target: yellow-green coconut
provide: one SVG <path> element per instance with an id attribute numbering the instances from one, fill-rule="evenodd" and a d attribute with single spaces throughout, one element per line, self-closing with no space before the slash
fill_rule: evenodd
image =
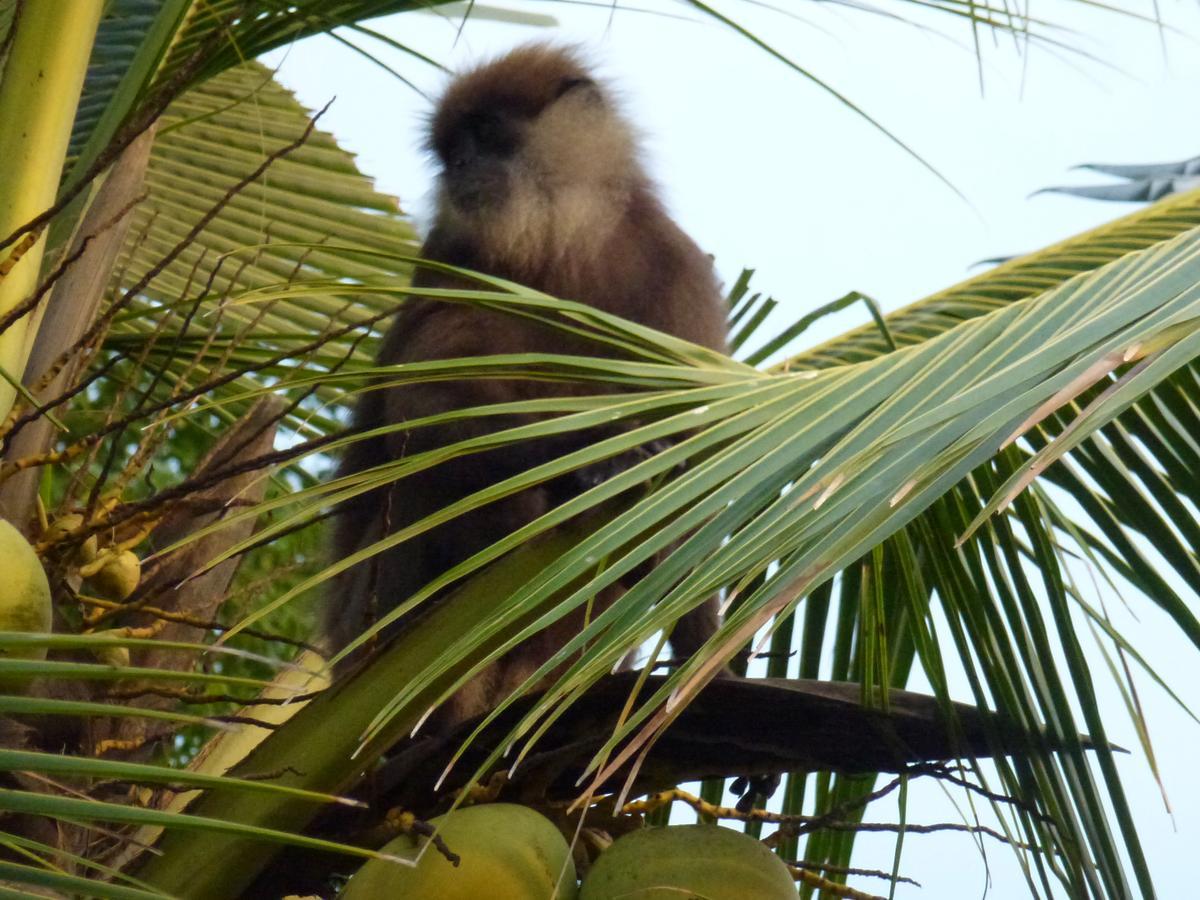
<path id="1" fill-rule="evenodd" d="M 339 900 L 404 900 L 542 900 L 573 900 L 577 895 L 576 875 L 568 844 L 555 825 L 540 814 L 524 806 L 498 803 L 467 807 L 430 821 L 452 852 L 460 856 L 460 865 L 454 866 L 433 847 L 428 847 L 415 868 L 384 860 L 368 860 L 348 882 Z M 385 845 L 383 852 L 413 860 L 428 841 L 404 835 Z"/>
<path id="2" fill-rule="evenodd" d="M 139 557 L 129 550 L 114 552 L 110 550 L 97 556 L 89 563 L 80 567 L 80 575 L 86 578 L 90 587 L 105 598 L 120 601 L 127 599 L 139 585 L 141 572 Z"/>
<path id="3" fill-rule="evenodd" d="M 749 900 L 795 900 L 797 892 L 793 879 L 783 861 L 759 842 L 746 834 L 718 826 L 689 825 L 641 829 L 621 837 L 601 854 L 584 880 L 579 900 Z"/>
<path id="4" fill-rule="evenodd" d="M 45 633 L 51 631 L 52 613 L 50 589 L 44 569 L 34 550 L 18 530 L 5 520 L 0 520 L 0 583 L 0 631 Z M 9 658 L 41 660 L 46 656 L 46 647 L 22 647 L 18 648 L 0 648 L 0 659 Z"/>

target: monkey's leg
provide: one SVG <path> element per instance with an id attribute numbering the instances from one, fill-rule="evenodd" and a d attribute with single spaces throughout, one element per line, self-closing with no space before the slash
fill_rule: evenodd
<path id="1" fill-rule="evenodd" d="M 702 604 L 681 618 L 671 636 L 671 643 L 676 657 L 681 660 L 689 658 L 715 633 L 719 624 L 719 596 L 713 595 Z M 735 779 L 730 786 L 731 791 L 739 797 L 736 807 L 740 812 L 746 813 L 756 806 L 764 804 L 773 794 L 781 782 L 781 776 L 776 774 L 745 776 Z M 726 665 L 717 673 L 717 677 L 733 678 L 737 676 Z"/>
<path id="2" fill-rule="evenodd" d="M 590 607 L 574 609 L 509 651 L 486 668 L 473 680 L 458 690 L 431 718 L 431 727 L 444 731 L 463 721 L 474 718 L 492 709 L 515 690 L 522 687 L 534 674 L 584 628 L 589 618 L 594 618 L 610 606 L 625 590 L 619 585 L 613 585 L 598 593 Z M 538 691 L 546 689 L 567 669 L 573 660 L 562 661 L 527 690 Z"/>
<path id="3" fill-rule="evenodd" d="M 720 624 L 719 613 L 719 596 L 713 594 L 699 606 L 688 612 L 680 618 L 671 634 L 670 641 L 675 657 L 680 660 L 688 659 L 698 651 L 716 632 Z M 723 670 L 723 674 L 730 674 L 727 670 Z"/>

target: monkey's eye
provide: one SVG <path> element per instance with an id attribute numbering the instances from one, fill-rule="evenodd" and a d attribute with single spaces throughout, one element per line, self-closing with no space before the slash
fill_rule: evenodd
<path id="1" fill-rule="evenodd" d="M 516 136 L 510 124 L 499 117 L 491 114 L 476 114 L 467 118 L 464 123 L 464 127 L 476 149 L 485 153 L 504 156 L 511 154 L 516 148 Z"/>

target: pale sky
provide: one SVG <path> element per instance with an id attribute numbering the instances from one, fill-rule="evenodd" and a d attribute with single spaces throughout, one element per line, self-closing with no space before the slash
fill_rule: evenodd
<path id="1" fill-rule="evenodd" d="M 1033 14 L 1068 28 L 1044 31 L 1064 46 L 1037 48 L 1023 57 L 1012 37 L 980 32 L 984 61 L 982 90 L 968 22 L 895 0 L 878 4 L 883 12 L 921 22 L 919 28 L 840 3 L 796 3 L 796 19 L 748 3 L 727 1 L 718 6 L 798 64 L 820 76 L 895 133 L 967 197 L 966 203 L 890 141 L 820 89 L 729 29 L 669 0 L 646 0 L 637 6 L 689 17 L 689 21 L 600 4 L 528 1 L 504 6 L 558 19 L 549 29 L 472 20 L 458 38 L 458 23 L 429 13 L 406 14 L 372 23 L 375 28 L 454 68 L 534 38 L 579 41 L 620 89 L 624 104 L 645 134 L 648 160 L 678 220 L 716 260 L 727 282 L 746 267 L 758 270 L 752 286 L 781 301 L 780 325 L 853 289 L 869 294 L 889 310 L 966 278 L 977 260 L 1037 249 L 1134 208 L 1055 196 L 1028 196 L 1046 185 L 1104 181 L 1069 168 L 1082 162 L 1171 162 L 1200 155 L 1200 6 L 1170 1 L 1159 6 L 1167 28 L 1071 2 L 1039 3 Z M 281 78 L 311 108 L 338 97 L 321 124 L 359 155 L 360 166 L 420 218 L 432 177 L 418 150 L 427 102 L 376 65 L 324 37 L 269 56 L 268 63 L 282 62 Z M 1200 835 L 1200 775 L 1195 750 L 1200 727 L 1144 676 L 1137 679 L 1174 819 L 1169 816 L 1140 751 L 1118 761 L 1161 897 L 1192 896 Z M 1009 849 L 986 842 L 987 863 L 964 835 L 907 837 L 900 868 L 925 888 L 897 887 L 899 898 L 1027 897 Z M 1115 622 L 1193 709 L 1200 710 L 1200 655 L 1165 618 L 1130 592 L 1131 608 L 1105 594 Z M 1092 656 L 1112 739 L 1136 752 L 1138 740 L 1099 653 Z M 345 33 L 434 95 L 445 76 L 391 48 L 349 32 Z M 957 821 L 939 787 L 925 783 L 910 791 L 909 822 Z M 858 865 L 890 867 L 892 836 L 861 837 Z M 805 342 L 841 332 L 865 317 L 858 309 L 821 324 Z M 858 889 L 887 894 L 884 882 L 858 879 Z M 896 819 L 893 803 L 873 810 L 874 820 Z M 1153 17 L 1155 6 L 1146 2 L 1125 8 Z"/>

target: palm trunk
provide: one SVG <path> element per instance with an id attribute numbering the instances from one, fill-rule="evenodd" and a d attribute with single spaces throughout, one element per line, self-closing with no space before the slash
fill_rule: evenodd
<path id="1" fill-rule="evenodd" d="M 11 48 L 0 83 L 0 175 L 0 242 L 53 206 L 84 79 L 104 0 L 56 0 L 50 3 L 23 3 L 18 10 Z M 44 230 L 33 229 L 7 245 L 0 260 L 0 323 L 30 298 L 38 285 L 45 240 Z M 31 339 L 30 316 L 24 316 L 0 333 L 0 366 L 4 379 L 0 384 L 0 414 L 8 414 L 15 396 L 14 381 L 21 376 Z"/>

